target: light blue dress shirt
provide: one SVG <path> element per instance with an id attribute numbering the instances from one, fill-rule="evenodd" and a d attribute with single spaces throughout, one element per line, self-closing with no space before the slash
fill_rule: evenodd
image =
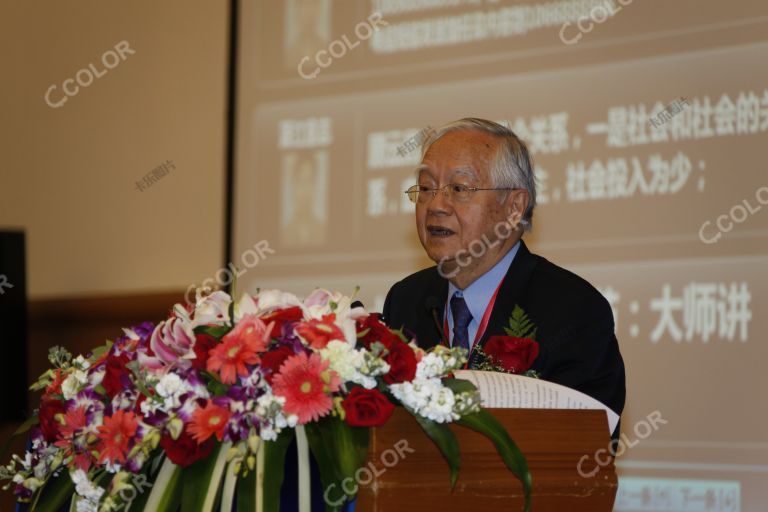
<path id="1" fill-rule="evenodd" d="M 508 253 L 493 267 L 463 290 L 461 290 L 449 281 L 448 297 L 445 309 L 449 328 L 449 343 L 453 344 L 453 321 L 450 300 L 454 293 L 458 292 L 464 298 L 472 317 L 468 327 L 468 332 L 470 343 L 470 351 L 473 347 L 480 323 L 488 305 L 495 291 L 507 273 L 520 245 L 519 240 Z"/>

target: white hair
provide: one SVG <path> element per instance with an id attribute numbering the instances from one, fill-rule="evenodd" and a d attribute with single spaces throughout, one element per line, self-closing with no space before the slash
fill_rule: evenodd
<path id="1" fill-rule="evenodd" d="M 422 143 L 422 158 L 433 143 L 449 132 L 474 130 L 490 134 L 500 139 L 497 152 L 493 156 L 490 166 L 490 175 L 493 186 L 501 188 L 518 188 L 528 190 L 529 204 L 520 221 L 524 230 L 530 231 L 532 227 L 532 221 L 533 211 L 536 205 L 536 185 L 531 158 L 528 150 L 524 142 L 518 138 L 512 130 L 496 122 L 477 118 L 464 118 L 444 125 L 436 129 L 429 130 Z"/>

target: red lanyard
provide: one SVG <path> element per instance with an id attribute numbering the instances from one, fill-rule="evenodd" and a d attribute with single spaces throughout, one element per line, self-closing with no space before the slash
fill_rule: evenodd
<path id="1" fill-rule="evenodd" d="M 486 330 L 496 299 L 504 279 L 502 279 L 491 298 L 487 306 L 477 330 L 470 352 L 467 362 L 464 368 L 467 369 L 471 355 Z M 444 318 L 444 332 L 446 341 L 450 340 L 449 333 L 449 328 L 447 316 L 450 299 L 450 297 L 446 302 Z"/>

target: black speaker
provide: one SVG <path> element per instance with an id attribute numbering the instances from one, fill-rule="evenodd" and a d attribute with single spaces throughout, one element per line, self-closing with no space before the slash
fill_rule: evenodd
<path id="1" fill-rule="evenodd" d="M 0 410 L 0 421 L 18 421 L 26 418 L 27 406 L 27 306 L 26 283 L 25 240 L 24 231 L 0 231 L 0 392 L 2 396 Z"/>

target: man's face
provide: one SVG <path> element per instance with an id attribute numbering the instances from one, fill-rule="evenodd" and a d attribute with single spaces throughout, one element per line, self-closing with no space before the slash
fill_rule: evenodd
<path id="1" fill-rule="evenodd" d="M 440 193 L 426 202 L 416 204 L 416 221 L 419 238 L 428 256 L 437 263 L 452 261 L 458 251 L 469 248 L 470 243 L 474 240 L 492 241 L 498 238 L 494 233 L 494 226 L 505 220 L 510 211 L 510 201 L 499 201 L 499 191 L 478 191 L 471 194 L 467 202 L 457 202 Z M 490 164 L 500 141 L 491 135 L 475 130 L 449 132 L 432 144 L 422 160 L 417 183 L 422 187 L 437 188 L 450 184 L 460 184 L 480 188 L 494 188 L 490 175 Z"/>

